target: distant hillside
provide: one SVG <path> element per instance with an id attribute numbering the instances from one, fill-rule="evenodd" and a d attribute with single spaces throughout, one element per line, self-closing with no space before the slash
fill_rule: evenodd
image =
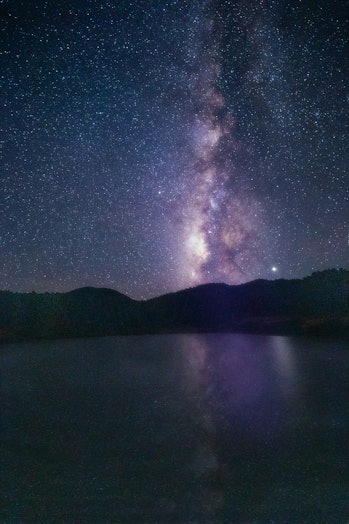
<path id="1" fill-rule="evenodd" d="M 166 295 L 151 300 L 146 303 L 146 309 L 153 322 L 154 330 L 175 331 L 233 331 L 257 333 L 349 333 L 349 271 L 341 270 L 327 270 L 322 272 L 313 273 L 310 277 L 294 280 L 258 280 L 237 286 L 230 286 L 223 284 L 208 284 Z"/>
<path id="2" fill-rule="evenodd" d="M 87 287 L 64 293 L 46 293 L 42 294 L 30 293 L 25 294 L 6 292 L 0 292 L 0 333 L 2 339 L 50 338 L 69 337 L 97 336 L 130 333 L 133 324 L 135 301 L 116 291 L 108 289 Z"/>
<path id="3" fill-rule="evenodd" d="M 221 284 L 207 284 L 165 295 L 143 302 L 133 300 L 115 290 L 94 288 L 82 288 L 66 293 L 23 294 L 4 291 L 0 292 L 0 340 L 19 340 L 31 338 L 50 338 L 174 332 L 215 332 L 220 331 L 285 334 L 312 333 L 349 335 L 349 270 L 327 270 L 299 280 L 259 280 L 236 286 Z"/>

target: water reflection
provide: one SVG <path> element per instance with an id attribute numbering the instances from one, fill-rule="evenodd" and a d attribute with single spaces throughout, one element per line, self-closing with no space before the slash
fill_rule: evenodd
<path id="1" fill-rule="evenodd" d="M 196 447 L 193 451 L 191 462 L 189 466 L 196 486 L 196 493 L 199 499 L 197 502 L 206 516 L 212 518 L 223 505 L 223 468 L 217 452 L 216 440 L 217 442 L 216 427 L 212 410 L 210 406 L 210 397 L 212 392 L 211 379 L 212 369 L 211 356 L 212 348 L 204 337 L 194 336 L 184 337 L 181 345 L 182 365 L 182 383 L 190 403 L 193 427 L 196 433 Z"/>
<path id="2" fill-rule="evenodd" d="M 343 479 L 347 470 L 348 385 L 349 359 L 347 345 L 314 339 L 220 334 L 204 335 L 173 335 L 61 341 L 3 346 L 0 360 L 2 379 L 2 437 L 4 512 L 7 522 L 160 522 L 213 524 L 259 522 L 303 522 L 316 523 L 341 522 L 347 508 L 349 486 Z"/>
<path id="3" fill-rule="evenodd" d="M 250 438 L 266 438 L 271 429 L 275 430 L 282 425 L 284 414 L 288 413 L 299 393 L 297 386 L 297 363 L 290 341 L 285 337 L 273 337 L 270 345 L 270 337 L 236 336 L 193 336 L 183 339 L 182 348 L 184 386 L 196 407 L 196 411 L 204 427 L 212 433 L 217 426 L 233 426 L 241 431 L 248 431 Z"/>
<path id="4" fill-rule="evenodd" d="M 289 337 L 279 336 L 271 337 L 271 341 L 274 365 L 279 378 L 279 385 L 281 393 L 290 400 L 295 398 L 299 393 L 299 380 L 298 376 L 296 351 L 294 349 L 292 345 L 292 341 Z"/>
<path id="5" fill-rule="evenodd" d="M 299 393 L 297 387 L 297 360 L 294 354 L 291 341 L 284 337 L 268 337 L 239 336 L 191 335 L 181 339 L 182 375 L 182 384 L 189 402 L 196 434 L 196 447 L 190 467 L 201 488 L 199 495 L 201 508 L 205 508 L 206 514 L 212 517 L 223 512 L 232 515 L 242 494 L 243 478 L 242 473 L 234 474 L 234 469 L 246 468 L 244 474 L 252 474 L 258 462 L 265 459 L 265 450 L 272 449 L 279 435 L 287 424 Z M 228 488 L 231 497 L 225 496 Z"/>

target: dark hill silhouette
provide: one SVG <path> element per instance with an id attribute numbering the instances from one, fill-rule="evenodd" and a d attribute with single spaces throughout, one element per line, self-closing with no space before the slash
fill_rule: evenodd
<path id="1" fill-rule="evenodd" d="M 328 270 L 314 273 L 309 277 L 293 280 L 258 280 L 235 286 L 223 284 L 208 284 L 168 294 L 146 301 L 136 301 L 114 290 L 102 288 L 85 287 L 65 293 L 14 293 L 6 291 L 0 292 L 0 340 L 36 338 L 71 337 L 174 332 L 230 331 L 237 332 L 289 334 L 294 333 L 349 334 L 349 270 Z"/>
<path id="2" fill-rule="evenodd" d="M 292 280 L 258 280 L 237 286 L 229 286 L 225 284 L 208 284 L 158 297 L 147 302 L 148 315 L 152 317 L 155 330 L 174 331 L 183 329 L 185 331 L 231 331 L 271 333 L 332 332 L 348 332 L 349 326 L 349 271 L 341 270 L 327 270 L 302 279 Z"/>
<path id="3" fill-rule="evenodd" d="M 34 293 L 19 294 L 21 293 L 0 292 L 0 328 L 1 338 L 45 338 L 83 336 L 97 336 L 130 333 L 134 315 L 134 309 L 137 302 L 118 292 L 110 289 L 86 287 L 65 293 L 48 293 L 40 294 Z"/>

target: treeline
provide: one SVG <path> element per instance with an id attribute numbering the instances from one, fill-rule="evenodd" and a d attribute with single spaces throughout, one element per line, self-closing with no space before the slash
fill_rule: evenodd
<path id="1" fill-rule="evenodd" d="M 221 284 L 208 284 L 168 294 L 143 302 L 136 301 L 116 291 L 108 289 L 82 288 L 66 293 L 14 293 L 7 291 L 0 291 L 0 340 L 23 340 L 31 338 L 50 338 L 174 332 L 190 332 L 219 331 L 290 334 L 305 333 L 349 335 L 349 271 L 341 268 L 315 272 L 307 278 L 290 280 L 281 279 L 272 281 L 258 280 L 236 286 Z"/>

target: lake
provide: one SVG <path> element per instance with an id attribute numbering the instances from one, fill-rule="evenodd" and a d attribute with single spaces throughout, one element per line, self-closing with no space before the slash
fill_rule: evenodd
<path id="1" fill-rule="evenodd" d="M 1 467 L 2 522 L 11 523 L 84 523 L 201 524 L 216 523 L 243 524 L 280 523 L 349 524 L 349 344 L 343 340 L 294 337 L 223 334 L 117 337 L 1 344 Z"/>

